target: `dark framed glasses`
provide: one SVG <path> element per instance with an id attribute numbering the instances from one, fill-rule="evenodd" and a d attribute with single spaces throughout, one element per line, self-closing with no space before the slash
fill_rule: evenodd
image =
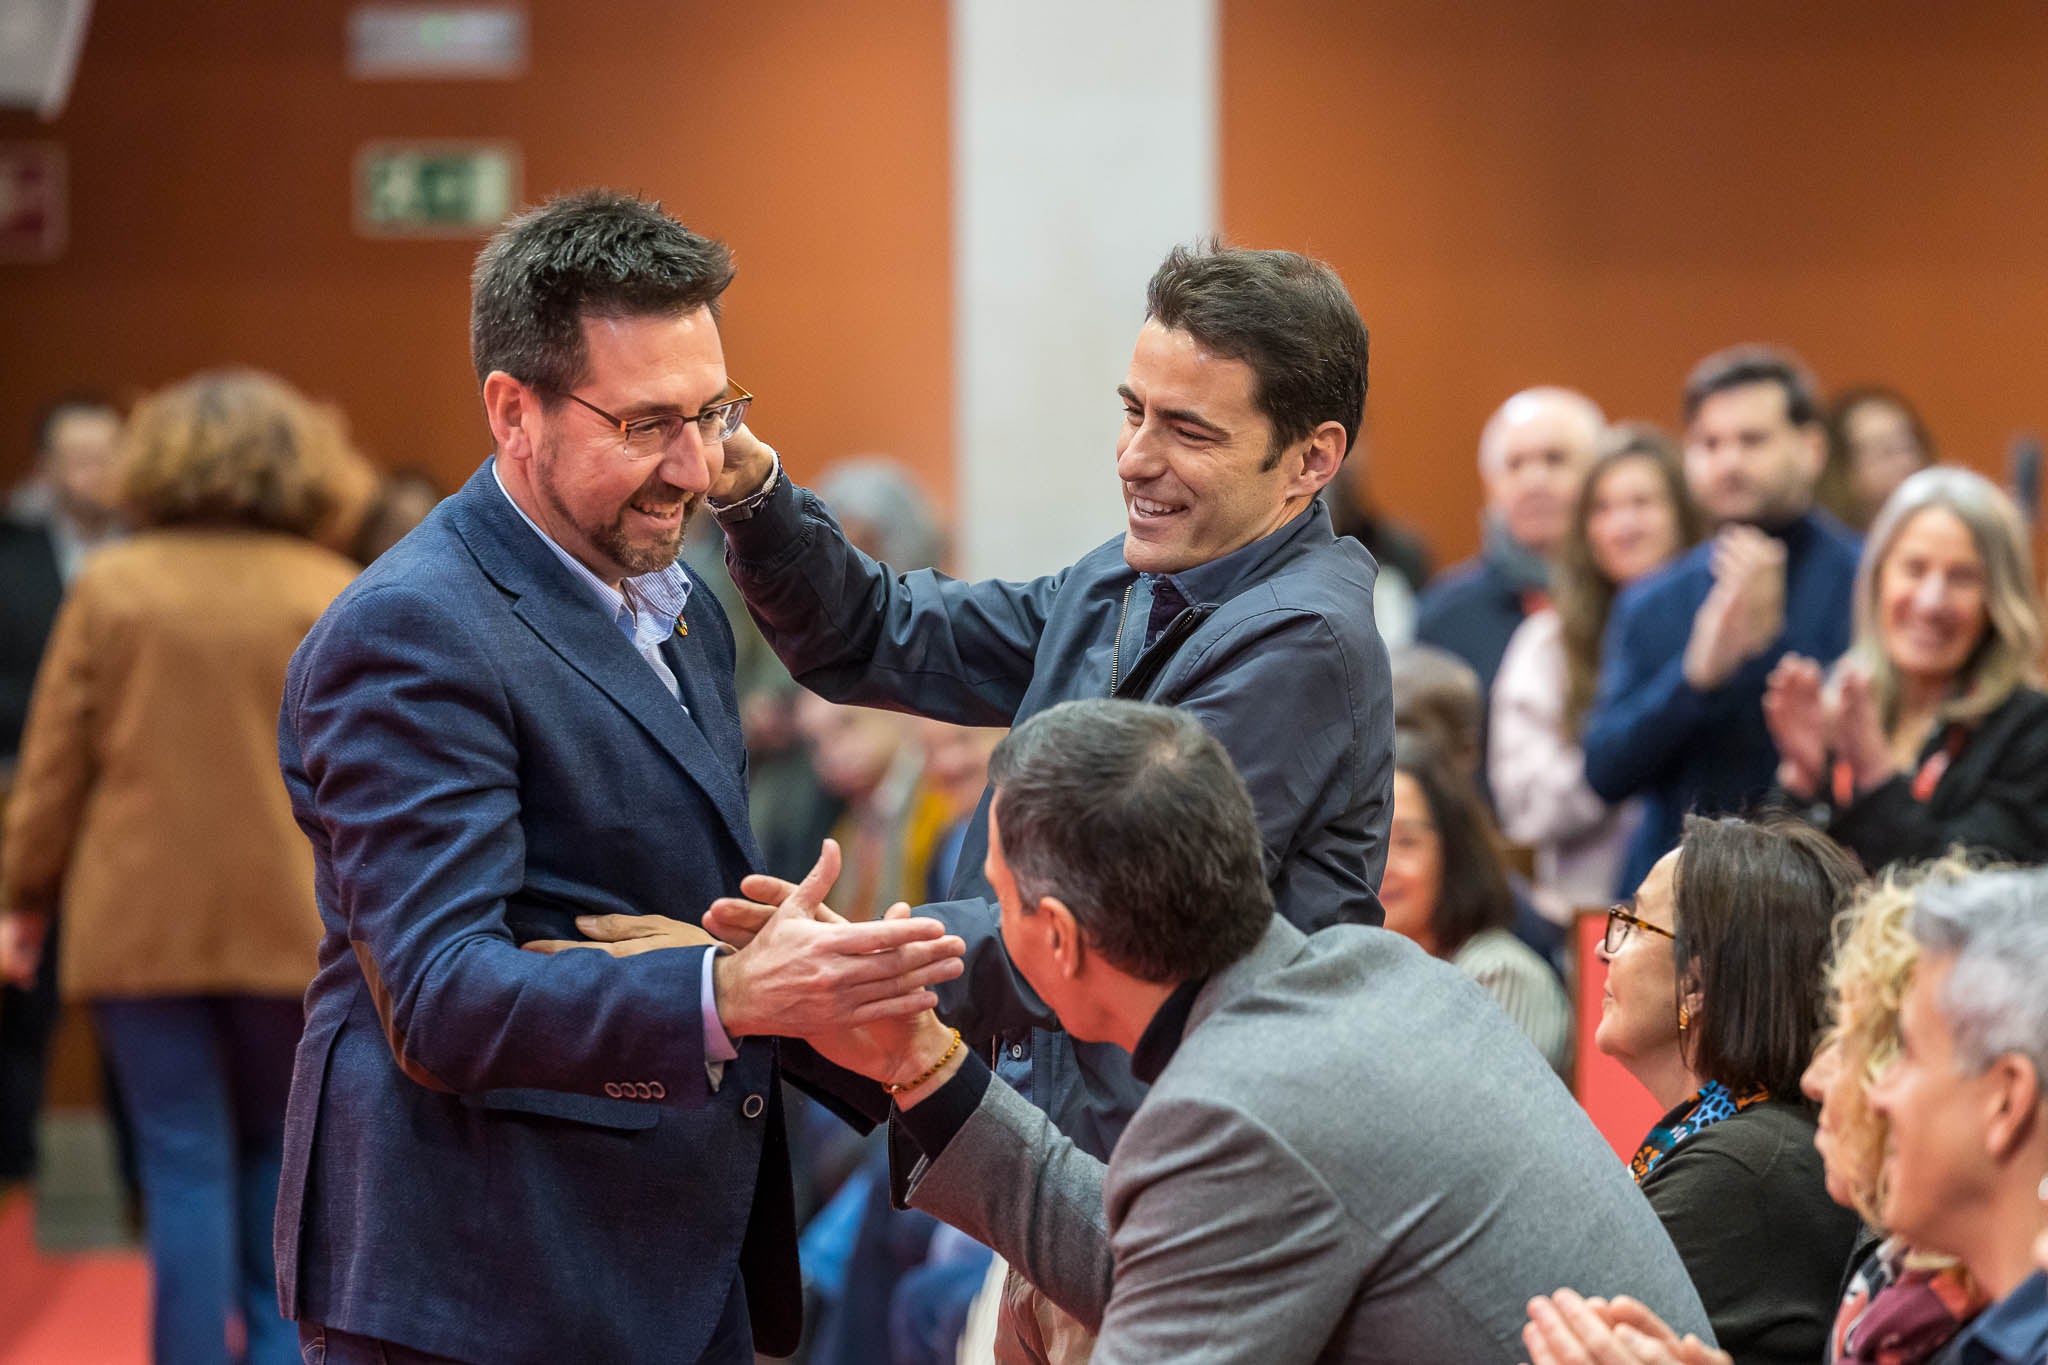
<path id="1" fill-rule="evenodd" d="M 1617 953 L 1635 928 L 1640 928 L 1646 931 L 1675 941 L 1675 933 L 1640 918 L 1623 905 L 1614 905 L 1608 910 L 1603 941 L 1604 951 L 1610 955 Z"/>

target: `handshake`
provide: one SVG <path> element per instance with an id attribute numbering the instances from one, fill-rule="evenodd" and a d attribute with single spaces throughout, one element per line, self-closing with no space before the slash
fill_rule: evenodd
<path id="1" fill-rule="evenodd" d="M 955 1034 L 936 1019 L 934 986 L 962 974 L 965 943 L 936 919 L 912 916 L 906 903 L 895 904 L 880 921 L 848 922 L 824 902 L 842 867 L 839 846 L 828 838 L 818 861 L 800 884 L 757 873 L 742 880 L 740 896 L 714 900 L 699 926 L 657 915 L 582 916 L 576 923 L 588 941 L 538 940 L 523 945 L 527 951 L 548 954 L 570 951 L 603 951 L 619 958 L 666 949 L 720 946 L 712 965 L 714 998 L 720 1022 L 731 1038 L 768 1034 L 804 1039 L 830 1061 L 905 1093 L 899 1102 L 912 1102 L 945 1077 L 936 1073 L 956 1056 Z"/>

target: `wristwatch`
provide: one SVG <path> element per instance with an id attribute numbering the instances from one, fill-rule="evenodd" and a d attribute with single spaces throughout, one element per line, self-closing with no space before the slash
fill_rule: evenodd
<path id="1" fill-rule="evenodd" d="M 782 477 L 782 469 L 779 453 L 770 446 L 771 466 L 769 474 L 757 490 L 743 498 L 729 503 L 721 504 L 706 498 L 706 505 L 719 524 L 734 524 L 750 520 L 776 489 Z"/>

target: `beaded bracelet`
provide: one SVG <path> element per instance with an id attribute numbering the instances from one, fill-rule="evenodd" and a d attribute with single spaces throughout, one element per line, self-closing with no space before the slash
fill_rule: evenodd
<path id="1" fill-rule="evenodd" d="M 945 1053 L 929 1068 L 914 1080 L 904 1084 L 896 1084 L 884 1083 L 884 1089 L 889 1095 L 894 1096 L 913 1090 L 927 1082 L 943 1068 L 962 1047 L 962 1037 L 958 1029 L 950 1029 L 952 1041 Z"/>

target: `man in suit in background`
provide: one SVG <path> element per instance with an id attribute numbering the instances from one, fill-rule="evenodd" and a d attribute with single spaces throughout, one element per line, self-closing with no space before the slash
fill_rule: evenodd
<path id="1" fill-rule="evenodd" d="M 313 842 L 323 936 L 293 1085 L 277 1223 L 280 1306 L 327 1361 L 742 1361 L 795 1348 L 802 1312 L 774 1033 L 923 1007 L 930 983 L 957 973 L 960 944 L 929 919 L 841 926 L 784 916 L 740 952 L 530 954 L 523 943 L 576 938 L 578 916 L 658 910 L 688 922 L 754 867 L 729 627 L 714 600 L 676 559 L 687 514 L 711 488 L 750 396 L 727 378 L 716 310 L 732 272 L 726 250 L 644 202 L 597 190 L 552 202 L 509 223 L 480 254 L 474 278 L 471 348 L 496 449 L 464 486 L 365 572 L 319 621 L 292 662 L 279 731 L 282 767 L 297 819 Z"/>
<path id="2" fill-rule="evenodd" d="M 1098 1336 L 1094 1362 L 1287 1360 L 1517 1362 L 1524 1302 L 1563 1279 L 1647 1302 L 1682 1331 L 1709 1332 L 1704 1311 L 1668 1238 L 1608 1147 L 1543 1060 L 1476 985 L 1393 933 L 1343 924 L 1307 936 L 1273 911 L 1250 796 L 1221 745 L 1185 711 L 1104 698 L 1065 703 L 1025 721 L 995 751 L 987 865 L 1012 959 L 1073 1036 L 1123 1045 L 1152 1087 L 1106 1165 L 1077 1148 L 931 1014 L 816 1037 L 818 1049 L 892 1088 L 900 1125 L 925 1153 L 910 1181 L 910 1202 L 983 1239 Z"/>
<path id="3" fill-rule="evenodd" d="M 1686 479 L 1695 503 L 1721 531 L 1667 567 L 1629 586 L 1616 600 L 1603 641 L 1600 683 L 1583 738 L 1587 784 L 1613 804 L 1642 793 L 1646 809 L 1629 849 L 1615 894 L 1628 895 L 1678 838 L 1684 815 L 1739 812 L 1771 790 L 1779 759 L 1763 718 L 1762 701 L 1770 669 L 1789 651 L 1829 664 L 1848 647 L 1852 624 L 1851 592 L 1860 553 L 1855 536 L 1813 500 L 1826 457 L 1815 382 L 1796 357 L 1767 347 L 1739 346 L 1706 357 L 1687 380 L 1684 397 Z"/>
<path id="4" fill-rule="evenodd" d="M 1606 423 L 1601 409 L 1587 396 L 1562 387 L 1537 387 L 1516 393 L 1488 418 L 1479 439 L 1479 469 L 1485 494 L 1482 553 L 1437 575 L 1419 601 L 1414 641 L 1449 651 L 1472 667 L 1481 686 L 1478 786 L 1485 793 L 1487 701 L 1508 642 L 1525 618 L 1548 603 L 1550 562 L 1567 535 L 1579 487 Z"/>
<path id="5" fill-rule="evenodd" d="M 57 400 L 44 410 L 37 425 L 36 479 L 17 492 L 8 516 L 0 522 L 0 794 L 11 786 L 34 681 L 67 583 L 90 550 L 120 532 L 117 459 L 122 417 L 109 402 L 77 394 Z M 0 1183 L 33 1178 L 37 1160 L 36 1132 L 50 1040 L 58 1016 L 55 941 L 40 956 L 36 979 L 29 986 L 0 985 Z"/>

